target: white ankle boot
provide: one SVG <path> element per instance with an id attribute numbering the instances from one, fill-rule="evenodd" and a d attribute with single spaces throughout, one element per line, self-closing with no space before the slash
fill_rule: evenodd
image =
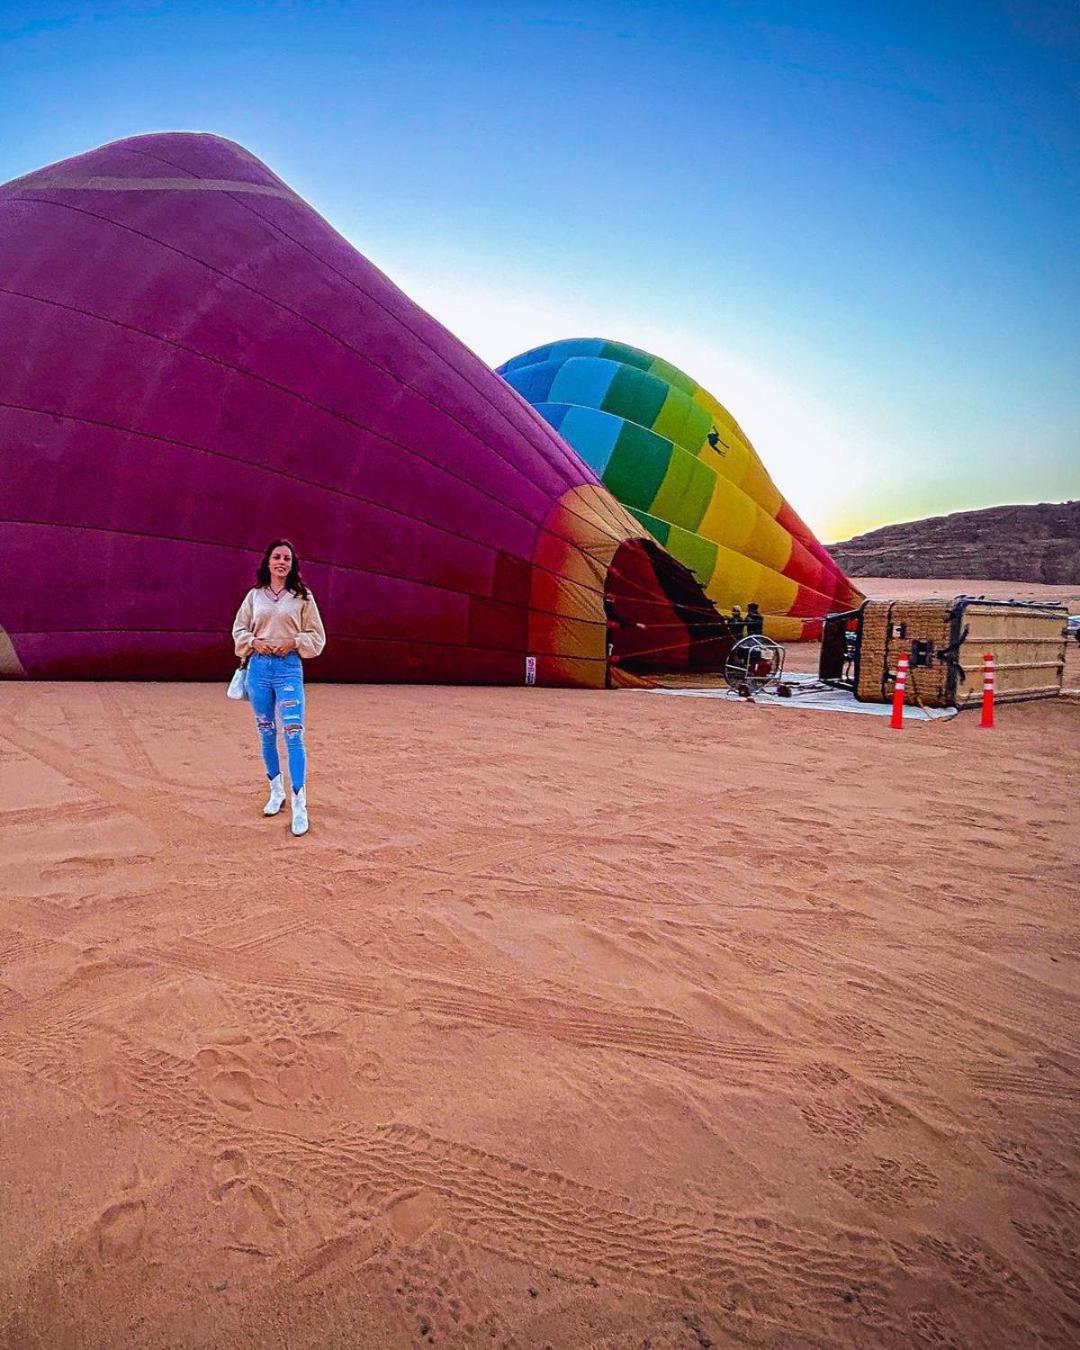
<path id="1" fill-rule="evenodd" d="M 270 781 L 270 795 L 263 809 L 263 814 L 267 816 L 276 815 L 281 809 L 285 801 L 286 796 L 282 774 L 279 774 Z"/>
<path id="2" fill-rule="evenodd" d="M 306 804 L 306 788 L 302 788 L 297 792 L 292 793 L 292 824 L 291 828 L 293 836 L 299 836 L 304 834 L 308 831 L 309 825 Z"/>

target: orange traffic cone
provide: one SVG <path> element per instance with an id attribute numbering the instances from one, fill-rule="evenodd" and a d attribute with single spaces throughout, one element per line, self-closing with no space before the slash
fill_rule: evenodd
<path id="1" fill-rule="evenodd" d="M 983 693 L 981 719 L 979 724 L 980 728 L 992 729 L 995 725 L 994 714 L 995 682 L 995 659 L 993 654 L 988 653 L 984 655 L 984 668 Z"/>
<path id="2" fill-rule="evenodd" d="M 903 653 L 899 656 L 897 671 L 895 679 L 890 727 L 894 729 L 902 729 L 903 723 L 903 708 L 904 704 L 909 661 L 907 653 Z"/>

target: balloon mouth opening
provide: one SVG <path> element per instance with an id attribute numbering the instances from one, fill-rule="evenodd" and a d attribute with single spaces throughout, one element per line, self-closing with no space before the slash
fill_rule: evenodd
<path id="1" fill-rule="evenodd" d="M 727 625 L 692 572 L 654 542 L 640 537 L 624 541 L 615 552 L 605 583 L 604 604 L 607 621 L 609 663 L 637 674 L 679 670 L 710 671 L 722 669 L 733 641 Z"/>

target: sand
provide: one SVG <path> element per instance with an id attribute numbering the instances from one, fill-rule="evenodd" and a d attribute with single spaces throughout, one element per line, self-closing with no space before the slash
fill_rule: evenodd
<path id="1" fill-rule="evenodd" d="M 405 1347 L 1006 1346 L 1075 1344 L 1080 1331 L 1077 1093 L 1078 705 L 1064 702 L 1004 708 L 992 733 L 972 715 L 890 731 L 885 721 L 637 693 L 319 686 L 310 690 L 312 834 L 293 841 L 284 817 L 266 821 L 250 711 L 210 685 L 5 684 L 0 744 L 0 1341 L 6 1346 Z"/>

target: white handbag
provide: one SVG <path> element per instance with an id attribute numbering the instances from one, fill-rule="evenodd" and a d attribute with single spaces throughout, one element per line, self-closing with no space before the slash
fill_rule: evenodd
<path id="1" fill-rule="evenodd" d="M 247 679 L 247 670 L 245 665 L 240 665 L 234 673 L 227 688 L 227 698 L 234 700 L 243 700 L 248 698 Z"/>

